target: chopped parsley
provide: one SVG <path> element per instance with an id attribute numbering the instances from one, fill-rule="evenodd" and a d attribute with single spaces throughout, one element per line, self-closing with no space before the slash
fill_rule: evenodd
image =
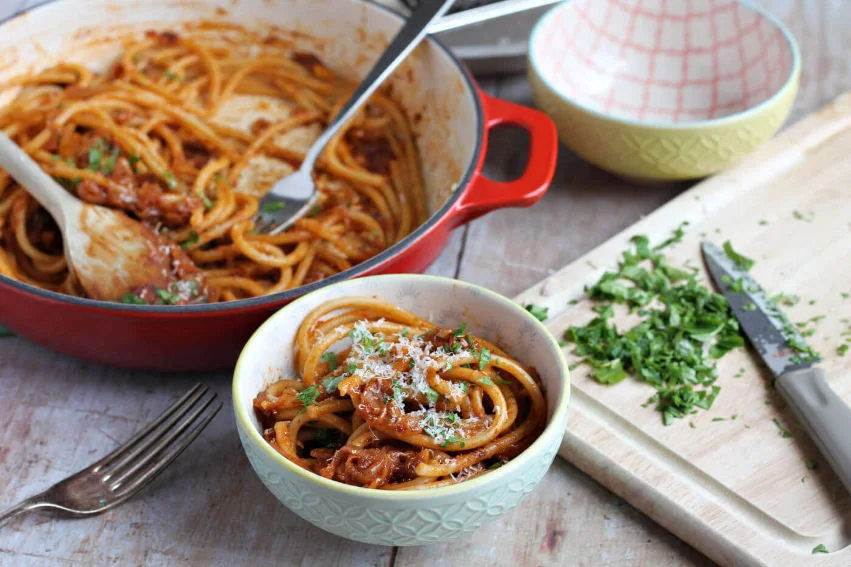
<path id="1" fill-rule="evenodd" d="M 189 234 L 187 240 L 181 243 L 181 248 L 187 249 L 194 245 L 198 243 L 199 239 L 198 233 L 194 229 Z"/>
<path id="2" fill-rule="evenodd" d="M 605 272 L 595 284 L 585 288 L 589 297 L 600 302 L 592 308 L 598 315 L 584 326 L 572 326 L 565 331 L 563 343 L 573 343 L 575 352 L 592 371 L 593 378 L 604 384 L 617 384 L 631 374 L 655 387 L 657 391 L 649 400 L 662 415 L 664 425 L 668 425 L 701 409 L 710 409 L 721 389 L 714 384 L 718 377 L 715 360 L 730 351 L 745 344 L 737 321 L 724 297 L 707 289 L 697 278 L 697 270 L 686 270 L 670 266 L 660 249 L 682 239 L 682 225 L 672 237 L 653 248 L 645 236 L 633 236 L 633 248 L 624 251 L 616 272 Z M 623 305 L 642 319 L 630 329 L 621 330 L 611 321 L 614 317 L 614 303 Z"/>
<path id="3" fill-rule="evenodd" d="M 811 552 L 811 554 L 822 553 L 829 553 L 829 551 L 824 544 L 819 544 L 813 548 Z"/>
<path id="4" fill-rule="evenodd" d="M 532 304 L 528 304 L 524 307 L 531 315 L 543 323 L 548 317 L 548 309 L 549 308 Z"/>
<path id="5" fill-rule="evenodd" d="M 428 387 L 425 393 L 427 399 L 428 399 L 429 403 L 433 405 L 440 399 L 441 395 L 436 391 L 430 387 Z"/>
<path id="6" fill-rule="evenodd" d="M 446 447 L 449 445 L 460 442 L 460 446 L 462 449 L 465 445 L 463 439 L 465 438 L 453 435 L 448 437 L 441 443 L 441 447 Z"/>
<path id="7" fill-rule="evenodd" d="M 155 287 L 154 290 L 155 293 L 163 303 L 171 305 L 177 304 L 180 300 L 180 296 L 165 289 Z"/>
<path id="8" fill-rule="evenodd" d="M 103 141 L 101 139 L 97 139 L 93 145 L 89 149 L 88 153 L 89 169 L 93 171 L 98 171 L 101 167 L 101 161 L 103 157 L 104 145 Z"/>
<path id="9" fill-rule="evenodd" d="M 737 268 L 743 271 L 748 271 L 754 266 L 755 262 L 739 253 L 734 250 L 730 241 L 728 240 L 724 242 L 723 247 L 725 253 L 734 263 Z"/>
<path id="10" fill-rule="evenodd" d="M 466 332 L 466 322 L 462 322 L 460 326 L 460 327 L 457 328 L 453 330 L 453 335 L 456 337 L 462 337 Z"/>
<path id="11" fill-rule="evenodd" d="M 781 437 L 786 438 L 791 438 L 792 434 L 777 418 L 773 418 L 773 421 L 779 430 Z"/>
<path id="12" fill-rule="evenodd" d="M 140 296 L 131 292 L 129 292 L 120 297 L 120 302 L 126 304 L 135 304 L 140 305 L 146 303 Z"/>
<path id="13" fill-rule="evenodd" d="M 416 365 L 416 362 L 414 358 L 410 356 L 408 364 L 409 369 L 413 369 Z"/>
<path id="14" fill-rule="evenodd" d="M 314 384 L 298 393 L 297 398 L 303 404 L 304 408 L 317 403 L 317 400 L 320 394 L 319 388 Z"/>
<path id="15" fill-rule="evenodd" d="M 486 377 L 484 378 L 479 380 L 478 384 L 489 386 L 494 386 L 495 384 L 490 378 Z"/>
<path id="16" fill-rule="evenodd" d="M 210 198 L 208 197 L 206 193 L 202 191 L 203 192 L 196 193 L 201 200 L 206 210 L 211 210 L 214 205 Z"/>
<path id="17" fill-rule="evenodd" d="M 262 207 L 262 211 L 267 212 L 273 212 L 282 210 L 286 207 L 286 203 L 281 201 L 277 201 L 275 202 L 271 202 L 265 203 Z"/>
<path id="18" fill-rule="evenodd" d="M 321 211 L 321 207 L 318 205 L 313 205 L 309 210 L 307 214 L 308 217 L 314 217 L 318 215 Z"/>
<path id="19" fill-rule="evenodd" d="M 478 362 L 479 370 L 484 370 L 490 362 L 491 358 L 491 354 L 488 348 L 482 348 L 478 354 Z"/>
<path id="20" fill-rule="evenodd" d="M 347 365 L 345 371 L 347 374 L 352 375 L 357 371 L 358 367 L 357 363 L 352 362 Z"/>
<path id="21" fill-rule="evenodd" d="M 140 156 L 134 154 L 130 154 L 127 159 L 130 166 L 134 166 L 141 160 Z"/>
<path id="22" fill-rule="evenodd" d="M 180 76 L 173 72 L 167 70 L 164 74 L 166 78 L 170 81 L 181 81 L 182 79 Z"/>
<path id="23" fill-rule="evenodd" d="M 345 373 L 344 375 L 327 377 L 321 380 L 323 386 L 328 393 L 331 393 L 337 390 L 340 383 L 346 377 Z"/>
<path id="24" fill-rule="evenodd" d="M 170 189 L 175 189 L 178 184 L 176 179 L 173 173 L 169 171 L 164 171 L 163 175 L 165 179 L 167 187 Z"/>
<path id="25" fill-rule="evenodd" d="M 337 354 L 332 351 L 326 351 L 319 359 L 320 362 L 326 362 L 328 366 L 328 371 L 333 372 L 338 367 L 338 363 Z"/>
<path id="26" fill-rule="evenodd" d="M 805 464 L 806 464 L 807 469 L 812 470 L 816 469 L 817 467 L 817 463 L 816 461 L 812 459 L 808 459 Z"/>
<path id="27" fill-rule="evenodd" d="M 843 344 L 838 347 L 837 348 L 837 354 L 840 356 L 845 356 L 849 349 L 849 345 L 847 344 Z"/>

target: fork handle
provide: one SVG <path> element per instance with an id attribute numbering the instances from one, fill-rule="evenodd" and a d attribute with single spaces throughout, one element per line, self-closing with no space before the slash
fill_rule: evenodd
<path id="1" fill-rule="evenodd" d="M 414 11 L 375 64 L 334 118 L 308 151 L 300 169 L 310 172 L 322 151 L 328 143 L 348 122 L 352 118 L 368 99 L 417 46 L 426 34 L 430 24 L 444 14 L 451 6 L 454 0 L 433 0 L 423 3 Z"/>
<path id="2" fill-rule="evenodd" d="M 31 510 L 45 506 L 45 503 L 41 499 L 36 496 L 33 496 L 0 513 L 0 526 L 17 516 L 25 513 Z"/>

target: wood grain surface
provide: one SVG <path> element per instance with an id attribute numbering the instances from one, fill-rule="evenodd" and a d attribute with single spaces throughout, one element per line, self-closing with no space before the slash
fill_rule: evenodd
<path id="1" fill-rule="evenodd" d="M 129 436 L 189 386 L 201 380 L 220 393 L 226 408 L 167 472 L 139 496 L 106 515 L 82 520 L 58 519 L 35 513 L 0 529 L 0 565 L 98 565 L 102 564 L 293 565 L 575 565 L 580 566 L 707 565 L 711 562 L 569 464 L 559 460 L 524 504 L 463 541 L 420 548 L 384 548 L 358 544 L 331 536 L 296 517 L 268 493 L 251 470 L 238 441 L 229 404 L 230 377 L 227 373 L 188 375 L 131 372 L 86 363 L 64 357 L 17 338 L 0 339 L 0 506 L 9 505 L 85 466 Z M 458 230 L 430 273 L 462 278 L 513 296 L 597 246 L 681 192 L 687 186 L 635 187 L 591 167 L 563 150 L 552 188 L 538 205 L 530 209 L 498 211 Z M 786 22 L 802 46 L 803 76 L 792 122 L 851 87 L 851 4 L 828 0 L 759 0 L 760 4 Z M 524 166 L 524 136 L 506 130 L 490 150 L 488 173 L 496 177 L 512 177 Z M 523 77 L 482 78 L 482 85 L 497 96 L 532 105 L 528 87 Z M 0 16 L 25 2 L 0 0 Z"/>

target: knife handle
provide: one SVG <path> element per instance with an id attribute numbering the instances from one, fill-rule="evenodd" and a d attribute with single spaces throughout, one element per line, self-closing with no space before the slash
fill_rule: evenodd
<path id="1" fill-rule="evenodd" d="M 792 408 L 795 414 L 843 484 L 851 493 L 851 409 L 829 386 L 825 378 L 825 372 L 820 368 L 813 367 L 784 373 L 776 379 L 776 388 Z"/>

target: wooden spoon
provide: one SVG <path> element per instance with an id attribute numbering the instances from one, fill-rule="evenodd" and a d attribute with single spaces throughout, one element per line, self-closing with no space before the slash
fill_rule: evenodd
<path id="1" fill-rule="evenodd" d="M 132 303 L 191 303 L 203 301 L 207 293 L 202 276 L 179 247 L 168 241 L 151 229 L 120 211 L 84 202 L 69 193 L 51 177 L 26 153 L 2 132 L 0 132 L 0 166 L 39 202 L 55 220 L 63 235 L 64 251 L 69 268 L 89 298 L 110 301 L 126 300 L 128 296 L 135 299 Z M 195 283 L 189 286 L 180 284 L 188 271 Z"/>

